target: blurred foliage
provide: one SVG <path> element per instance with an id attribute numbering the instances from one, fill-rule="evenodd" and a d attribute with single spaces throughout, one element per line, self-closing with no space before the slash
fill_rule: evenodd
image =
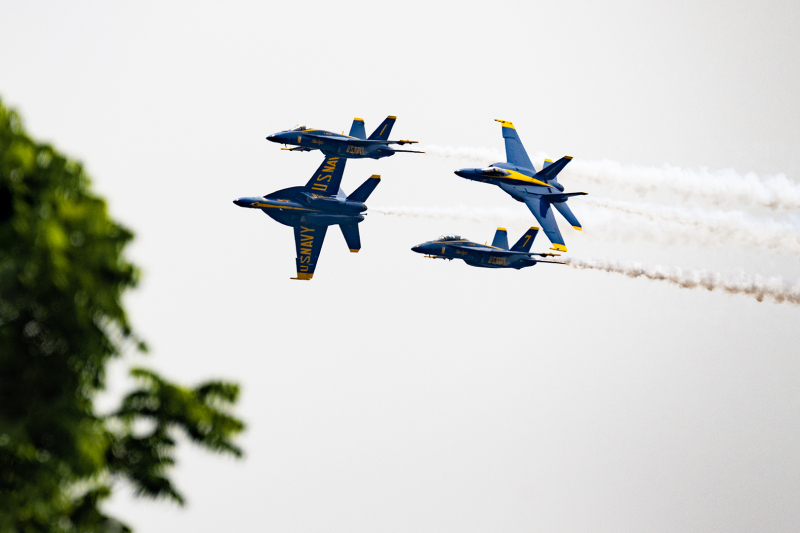
<path id="1" fill-rule="evenodd" d="M 245 428 L 229 411 L 239 395 L 238 385 L 214 381 L 189 389 L 168 382 L 149 370 L 133 369 L 139 388 L 126 396 L 118 410 L 106 416 L 96 414 L 93 399 L 104 388 L 106 365 L 126 349 L 147 349 L 131 329 L 120 300 L 124 291 L 135 286 L 140 273 L 122 254 L 134 234 L 110 218 L 104 200 L 91 193 L 90 182 L 80 164 L 58 153 L 53 147 L 35 142 L 25 134 L 19 115 L 0 104 L 0 532 L 60 532 L 131 531 L 124 524 L 101 513 L 100 502 L 111 494 L 115 481 L 126 480 L 140 496 L 170 499 L 182 505 L 184 498 L 166 475 L 174 462 L 175 440 L 181 433 L 203 448 L 240 457 L 243 453 L 231 440 Z"/>

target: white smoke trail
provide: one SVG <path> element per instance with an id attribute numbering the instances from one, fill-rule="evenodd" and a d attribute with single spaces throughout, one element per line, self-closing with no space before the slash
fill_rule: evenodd
<path id="1" fill-rule="evenodd" d="M 764 249 L 800 255 L 800 218 L 791 215 L 780 220 L 754 216 L 738 211 L 707 210 L 698 208 L 668 207 L 646 203 L 635 203 L 602 198 L 582 197 L 578 202 L 583 205 L 579 213 L 586 228 L 585 237 L 611 240 L 656 242 L 666 244 L 682 243 L 701 247 L 714 246 L 742 249 Z M 371 207 L 370 212 L 393 216 L 439 220 L 464 220 L 479 223 L 503 225 L 512 221 L 536 224 L 530 213 L 525 209 L 497 208 L 474 208 L 461 205 L 448 207 Z"/>
<path id="2" fill-rule="evenodd" d="M 733 294 L 745 294 L 753 297 L 760 302 L 769 297 L 779 303 L 784 302 L 800 304 L 800 282 L 777 277 L 766 278 L 760 275 L 747 274 L 740 270 L 728 274 L 703 270 L 655 265 L 645 265 L 634 262 L 625 262 L 603 259 L 562 258 L 573 268 L 582 269 L 591 269 L 622 274 L 632 278 L 642 277 L 647 279 L 665 281 L 683 288 L 704 288 L 710 291 L 718 290 Z"/>
<path id="3" fill-rule="evenodd" d="M 649 167 L 634 165 L 624 165 L 610 160 L 586 161 L 575 159 L 563 172 L 561 181 L 574 185 L 610 186 L 629 189 L 641 195 L 662 191 L 670 192 L 683 199 L 696 198 L 717 206 L 733 206 L 738 205 L 779 209 L 800 209 L 800 183 L 789 180 L 784 173 L 764 177 L 753 173 L 740 174 L 731 169 L 713 171 L 706 168 L 690 169 L 666 165 L 659 167 Z M 505 154 L 495 149 L 476 147 L 458 147 L 427 145 L 422 148 L 428 155 L 469 161 L 482 166 L 505 160 Z M 534 161 L 543 159 L 545 155 L 533 154 Z"/>
<path id="4" fill-rule="evenodd" d="M 531 220 L 532 215 L 526 216 L 524 212 L 520 213 L 506 208 L 477 208 L 460 205 L 448 207 L 389 206 L 370 207 L 368 212 L 393 216 L 434 220 L 463 220 L 480 223 L 493 223 L 511 219 L 518 220 Z"/>
<path id="5" fill-rule="evenodd" d="M 682 242 L 701 246 L 722 245 L 740 248 L 761 248 L 800 255 L 800 216 L 790 215 L 780 219 L 754 216 L 741 211 L 729 211 L 656 205 L 649 203 L 636 203 L 602 198 L 586 197 L 579 200 L 583 205 L 609 211 L 602 221 L 603 213 L 587 212 L 590 220 L 595 215 L 593 229 L 608 234 L 617 234 L 624 230 L 624 226 L 635 226 L 639 238 L 655 239 L 669 243 Z"/>
<path id="6" fill-rule="evenodd" d="M 505 154 L 494 148 L 474 147 L 460 147 L 429 145 L 419 148 L 427 154 L 439 157 L 455 159 L 472 162 L 479 166 L 486 166 L 496 162 L 505 161 Z"/>

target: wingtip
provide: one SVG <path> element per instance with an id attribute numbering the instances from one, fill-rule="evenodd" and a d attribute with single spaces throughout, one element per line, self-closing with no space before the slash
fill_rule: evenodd
<path id="1" fill-rule="evenodd" d="M 296 280 L 311 280 L 313 276 L 313 273 L 298 272 L 296 277 L 291 278 L 289 279 Z"/>
<path id="2" fill-rule="evenodd" d="M 572 226 L 575 230 L 580 231 L 582 231 L 582 227 L 578 226 Z"/>
<path id="3" fill-rule="evenodd" d="M 352 253 L 357 253 L 361 250 L 359 249 L 352 249 L 352 248 L 348 250 Z"/>
<path id="4" fill-rule="evenodd" d="M 553 243 L 553 247 L 549 249 L 562 252 L 566 252 L 567 250 L 566 246 L 561 244 Z"/>
<path id="5" fill-rule="evenodd" d="M 515 128 L 512 122 L 504 120 L 498 119 L 494 119 L 495 121 L 500 122 L 503 127 L 507 127 L 512 129 L 516 129 Z"/>

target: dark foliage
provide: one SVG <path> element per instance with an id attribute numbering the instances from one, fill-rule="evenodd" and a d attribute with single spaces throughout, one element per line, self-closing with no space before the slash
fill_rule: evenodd
<path id="1" fill-rule="evenodd" d="M 125 397 L 120 408 L 109 417 L 95 414 L 93 399 L 104 386 L 106 365 L 126 348 L 146 349 L 132 331 L 121 303 L 121 294 L 136 285 L 140 273 L 122 254 L 134 234 L 108 217 L 105 202 L 90 191 L 90 183 L 80 164 L 62 155 L 49 145 L 36 143 L 25 134 L 18 114 L 0 104 L 0 532 L 89 531 L 130 531 L 125 525 L 100 513 L 99 503 L 110 495 L 115 479 L 127 479 L 142 496 L 169 498 L 181 504 L 185 500 L 166 476 L 174 461 L 175 438 L 181 433 L 209 450 L 241 456 L 241 450 L 231 441 L 245 426 L 228 412 L 238 395 L 237 385 L 213 381 L 190 390 L 168 382 L 149 370 L 132 370 L 142 387 Z M 145 419 L 150 430 L 141 435 L 134 431 L 134 423 Z"/>

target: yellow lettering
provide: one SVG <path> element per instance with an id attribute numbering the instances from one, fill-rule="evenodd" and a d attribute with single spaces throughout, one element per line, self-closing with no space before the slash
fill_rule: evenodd
<path id="1" fill-rule="evenodd" d="M 327 185 L 321 184 L 315 184 L 312 186 L 312 190 L 322 191 L 326 191 L 327 189 Z"/>
<path id="2" fill-rule="evenodd" d="M 329 182 L 331 180 L 332 176 L 330 175 L 320 175 L 316 178 L 318 182 L 327 181 Z"/>
<path id="3" fill-rule="evenodd" d="M 338 158 L 330 158 L 324 162 L 328 165 L 327 166 L 323 168 L 323 172 L 334 172 L 335 170 L 336 165 L 338 161 Z M 348 146 L 348 150 L 349 152 L 349 148 Z"/>
<path id="4" fill-rule="evenodd" d="M 525 246 L 527 245 L 529 240 L 530 240 L 530 235 L 527 235 L 526 233 L 525 238 L 525 242 L 523 246 Z"/>
<path id="5" fill-rule="evenodd" d="M 300 262 L 304 264 L 306 263 L 310 263 L 310 256 L 301 256 L 300 261 Z"/>
<path id="6" fill-rule="evenodd" d="M 308 266 L 304 265 L 303 264 L 300 268 L 300 271 L 303 272 L 307 272 L 308 270 Z"/>

